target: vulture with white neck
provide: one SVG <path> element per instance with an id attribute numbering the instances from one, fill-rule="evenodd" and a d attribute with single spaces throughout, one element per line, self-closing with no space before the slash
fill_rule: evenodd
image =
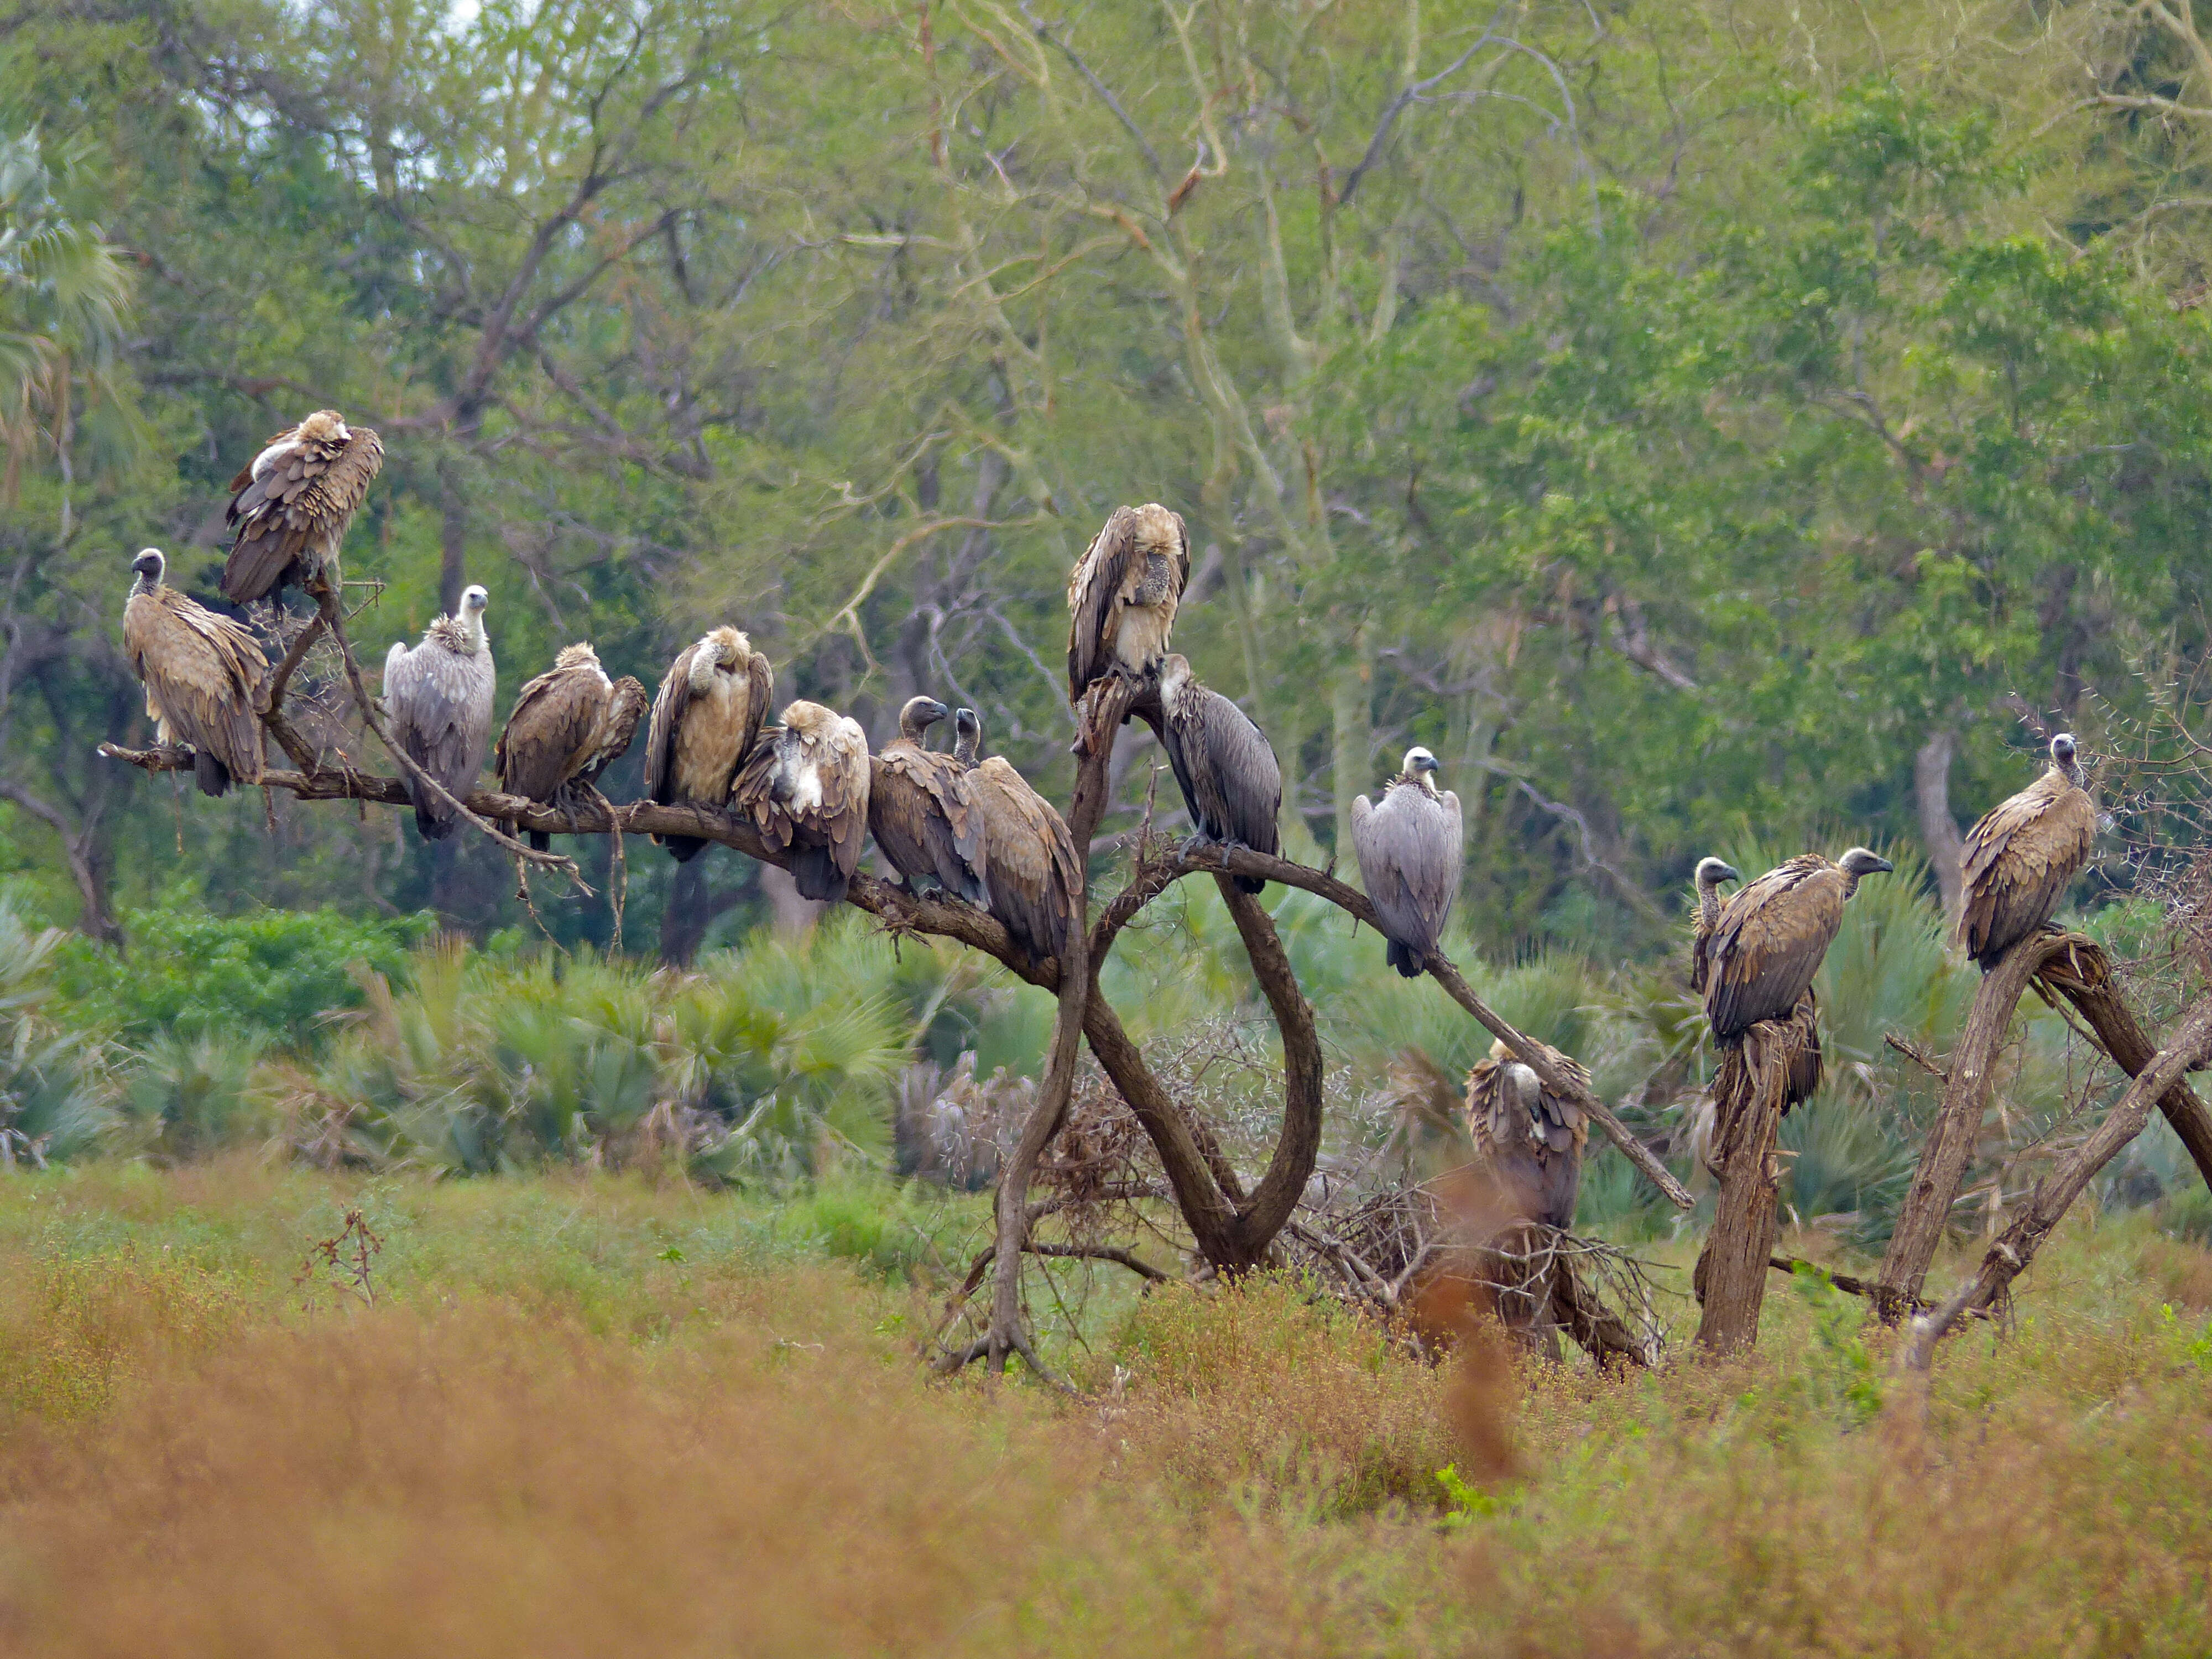
<path id="1" fill-rule="evenodd" d="M 465 589 L 457 612 L 434 619 L 416 647 L 395 641 L 386 659 L 382 690 L 392 735 L 410 758 L 456 799 L 465 799 L 482 770 L 492 718 L 495 684 L 495 665 L 483 623 L 489 593 L 479 585 Z M 434 842 L 450 836 L 459 823 L 459 813 L 410 774 L 405 779 L 420 836 Z"/>
<path id="2" fill-rule="evenodd" d="M 234 782 L 254 783 L 264 771 L 264 737 L 255 700 L 270 665 L 252 635 L 240 623 L 200 605 L 164 582 L 165 555 L 149 547 L 137 555 L 123 619 L 125 652 L 145 690 L 147 711 L 162 744 L 185 744 L 193 750 L 196 781 L 204 794 L 220 798 Z"/>
<path id="3" fill-rule="evenodd" d="M 1462 823 L 1456 794 L 1437 787 L 1437 762 L 1429 750 L 1418 745 L 1407 750 L 1401 772 L 1388 782 L 1378 802 L 1358 796 L 1352 803 L 1352 833 L 1362 880 L 1388 942 L 1386 959 L 1403 977 L 1418 977 L 1435 954 L 1458 886 L 1462 867 Z"/>

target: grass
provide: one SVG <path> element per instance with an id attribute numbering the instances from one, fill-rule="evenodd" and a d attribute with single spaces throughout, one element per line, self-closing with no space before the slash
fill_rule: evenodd
<path id="1" fill-rule="evenodd" d="M 913 1356 L 935 1304 L 930 1263 L 957 1260 L 978 1202 L 832 1184 L 781 1204 L 669 1180 L 560 1174 L 490 1182 L 344 1178 L 234 1158 L 161 1170 L 111 1163 L 0 1181 L 0 1650 L 48 1655 L 473 1654 L 2191 1654 L 2212 1620 L 2212 1255 L 2136 1216 L 2081 1217 L 2038 1260 L 2008 1336 L 1980 1329 L 1947 1348 L 1925 1402 L 1890 1380 L 1887 1336 L 1818 1285 L 1775 1280 L 1757 1355 L 1625 1380 L 1498 1358 L 1432 1370 L 1284 1281 L 1118 1302 L 1068 1358 L 1093 1393 L 1079 1404 L 1031 1386 L 931 1382 Z M 304 1255 L 356 1208 L 380 1237 L 375 1301 L 295 1279 Z"/>

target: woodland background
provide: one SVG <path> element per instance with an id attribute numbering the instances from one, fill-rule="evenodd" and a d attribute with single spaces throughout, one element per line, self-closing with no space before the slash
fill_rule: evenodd
<path id="1" fill-rule="evenodd" d="M 441 913 L 478 937 L 521 920 L 492 848 L 426 848 L 392 816 L 179 799 L 92 751 L 145 733 L 117 630 L 131 553 L 157 543 L 193 592 L 212 587 L 224 482 L 267 433 L 325 404 L 381 430 L 390 459 L 348 548 L 349 574 L 385 585 L 354 630 L 371 648 L 420 629 L 465 578 L 488 586 L 504 697 L 574 637 L 650 683 L 682 641 L 735 618 L 775 660 L 780 690 L 851 708 L 879 739 L 916 689 L 983 708 L 994 746 L 1063 795 L 1071 724 L 1057 678 L 1066 568 L 1114 503 L 1160 498 L 1189 515 L 1199 565 L 1177 644 L 1261 720 L 1285 763 L 1296 845 L 1340 846 L 1348 804 L 1416 740 L 1437 750 L 1469 819 L 1462 925 L 1494 957 L 1548 945 L 1620 962 L 1672 948 L 1689 865 L 1723 842 L 1928 841 L 1940 882 L 1948 832 L 2032 775 L 2039 722 L 2108 751 L 2204 659 L 2212 421 L 2203 274 L 2212 62 L 2183 4 L 1569 4 L 817 5 L 98 3 L 39 0 L 0 19 L 0 370 L 9 456 L 0 530 L 0 811 L 9 887 L 28 912 L 107 937 L 149 906 Z M 627 941 L 681 957 L 764 916 L 757 873 L 721 853 L 684 890 L 672 866 L 636 860 Z M 564 942 L 610 940 L 606 882 L 546 917 Z M 1134 823 L 1153 758 L 1132 741 L 1116 831 Z M 2109 855 L 2084 899 L 2130 881 Z"/>

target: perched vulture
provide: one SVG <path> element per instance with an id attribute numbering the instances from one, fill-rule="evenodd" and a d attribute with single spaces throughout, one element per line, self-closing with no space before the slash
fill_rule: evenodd
<path id="1" fill-rule="evenodd" d="M 1404 977 L 1415 978 L 1425 970 L 1427 957 L 1435 952 L 1459 882 L 1462 866 L 1462 823 L 1456 793 L 1438 791 L 1433 778 L 1438 765 L 1431 751 L 1418 746 L 1407 750 L 1401 772 L 1390 781 L 1375 804 L 1363 795 L 1353 799 L 1351 830 L 1362 878 L 1388 941 L 1387 959 Z"/>
<path id="2" fill-rule="evenodd" d="M 562 647 L 552 669 L 526 683 L 519 695 L 495 751 L 495 773 L 504 791 L 572 812 L 571 790 L 593 785 L 605 769 L 625 750 L 647 703 L 642 684 L 629 676 L 616 683 L 607 678 L 591 644 L 580 642 Z M 532 830 L 529 843 L 539 851 L 550 845 L 550 836 Z"/>
<path id="3" fill-rule="evenodd" d="M 1282 791 L 1279 763 L 1263 732 L 1235 703 L 1195 680 L 1184 657 L 1169 653 L 1160 663 L 1163 741 L 1200 838 L 1271 855 L 1279 854 L 1278 818 Z M 1240 875 L 1234 878 L 1238 890 L 1255 895 L 1264 890 L 1264 881 Z"/>
<path id="4" fill-rule="evenodd" d="M 1562 1230 L 1571 1226 L 1588 1132 L 1586 1115 L 1581 1107 L 1544 1089 L 1534 1070 L 1516 1060 L 1502 1041 L 1493 1042 L 1489 1058 L 1474 1065 L 1468 1075 L 1465 1099 L 1466 1121 L 1478 1158 L 1497 1179 L 1514 1217 Z M 1588 1086 L 1589 1072 L 1554 1049 L 1552 1062 Z"/>
<path id="5" fill-rule="evenodd" d="M 981 739 L 981 720 L 973 709 L 961 708 L 956 714 L 956 763 L 966 769 L 971 791 L 982 814 L 990 913 L 1004 925 L 1014 944 L 1034 965 L 1061 953 L 1077 919 L 1083 866 L 1066 821 L 1001 757 L 979 758 Z"/>
<path id="6" fill-rule="evenodd" d="M 1853 848 L 1837 863 L 1813 853 L 1790 859 L 1743 888 L 1723 905 L 1705 945 L 1707 964 L 1705 1000 L 1713 1034 L 1723 1043 L 1735 1042 L 1753 1024 L 1789 1015 L 1814 981 L 1826 951 L 1841 925 L 1844 906 L 1864 875 L 1891 871 L 1891 862 L 1863 848 Z"/>
<path id="7" fill-rule="evenodd" d="M 412 761 L 455 798 L 466 798 L 483 767 L 492 717 L 495 678 L 494 662 L 483 621 L 489 594 L 481 586 L 470 586 L 462 593 L 458 616 L 441 616 L 431 623 L 417 647 L 394 641 L 386 659 L 382 692 L 392 736 Z M 435 797 L 410 775 L 406 780 L 419 833 L 427 841 L 449 836 L 459 822 L 456 810 Z"/>
<path id="8" fill-rule="evenodd" d="M 732 798 L 772 843 L 792 851 L 791 872 L 799 892 L 808 899 L 829 902 L 842 902 L 859 860 L 868 828 L 872 767 L 865 732 L 857 721 L 811 702 L 794 701 L 784 709 L 781 726 L 765 731 L 737 778 Z"/>
<path id="9" fill-rule="evenodd" d="M 1701 995 L 1707 990 L 1708 961 L 1706 948 L 1718 922 L 1721 907 L 1718 888 L 1723 882 L 1740 882 L 1740 872 L 1717 856 L 1702 858 L 1695 868 L 1694 878 L 1698 902 L 1693 922 L 1691 973 L 1692 989 Z"/>
<path id="10" fill-rule="evenodd" d="M 2033 784 L 1998 805 L 1973 825 L 1963 845 L 1962 872 L 1966 896 L 1959 930 L 1959 940 L 1986 972 L 2014 943 L 2045 925 L 2090 855 L 2097 830 L 2097 810 L 2083 786 L 2074 736 L 2061 732 L 2051 742 L 2051 767 Z"/>
<path id="11" fill-rule="evenodd" d="M 264 769 L 264 731 L 255 708 L 257 693 L 270 665 L 248 629 L 164 584 L 165 555 L 150 547 L 137 554 L 131 567 L 135 575 L 125 607 L 124 634 L 126 653 L 146 691 L 147 714 L 155 721 L 160 742 L 187 744 L 193 750 L 195 778 L 203 793 L 220 798 L 233 782 L 257 782 Z"/>
<path id="12" fill-rule="evenodd" d="M 900 712 L 900 734 L 872 758 L 867 822 L 878 847 L 910 889 L 926 879 L 978 908 L 990 908 L 983 814 L 967 769 L 950 756 L 927 750 L 927 728 L 949 716 L 945 704 L 926 696 L 911 698 Z"/>
<path id="13" fill-rule="evenodd" d="M 738 771 L 748 758 L 768 714 L 772 696 L 773 674 L 766 657 L 752 650 L 746 635 L 732 626 L 716 627 L 677 656 L 665 673 L 653 702 L 647 744 L 644 799 L 663 804 L 691 803 L 718 809 L 726 805 Z M 710 843 L 695 836 L 669 836 L 663 843 L 678 863 L 689 861 Z"/>
<path id="14" fill-rule="evenodd" d="M 348 526 L 380 468 L 383 452 L 376 432 L 349 427 L 335 410 L 313 412 L 294 428 L 272 438 L 251 465 L 230 482 L 234 494 L 225 520 L 237 532 L 222 581 L 226 596 L 240 604 L 267 597 L 289 583 L 308 588 L 326 575 L 335 582 L 340 548 Z"/>
<path id="15" fill-rule="evenodd" d="M 1072 572 L 1066 593 L 1072 615 L 1067 657 L 1071 703 L 1080 700 L 1090 684 L 1113 673 L 1139 679 L 1158 665 L 1167 648 L 1176 611 L 1191 570 L 1183 519 L 1156 502 L 1134 508 L 1117 507 Z"/>

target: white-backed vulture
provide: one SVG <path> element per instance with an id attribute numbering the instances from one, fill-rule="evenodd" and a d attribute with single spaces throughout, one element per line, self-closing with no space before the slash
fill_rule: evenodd
<path id="1" fill-rule="evenodd" d="M 1159 668 L 1163 741 L 1199 838 L 1231 848 L 1243 848 L 1272 856 L 1279 854 L 1279 815 L 1282 792 L 1279 764 L 1264 733 L 1232 701 L 1208 689 L 1192 676 L 1188 660 L 1177 653 L 1164 656 Z M 1249 876 L 1233 878 L 1239 890 L 1257 895 L 1266 883 Z"/>
<path id="2" fill-rule="evenodd" d="M 627 747 L 647 703 L 642 684 L 626 675 L 619 683 L 608 679 L 591 644 L 580 642 L 562 647 L 554 667 L 527 683 L 521 690 L 495 750 L 495 771 L 503 791 L 572 811 L 571 789 L 591 784 Z M 550 836 L 532 830 L 529 843 L 539 851 L 550 845 Z"/>
<path id="3" fill-rule="evenodd" d="M 751 753 L 773 700 L 771 665 L 739 629 L 726 625 L 713 629 L 678 655 L 667 670 L 653 702 L 645 759 L 644 799 L 663 804 L 691 803 L 720 810 L 727 803 L 738 772 Z M 656 837 L 679 863 L 689 861 L 710 843 L 693 836 Z"/>
<path id="4" fill-rule="evenodd" d="M 123 626 L 126 653 L 145 690 L 147 714 L 155 721 L 160 742 L 187 744 L 193 750 L 196 781 L 204 794 L 220 798 L 233 782 L 253 783 L 264 771 L 264 733 L 255 708 L 256 696 L 270 665 L 247 629 L 164 584 L 165 555 L 148 547 L 133 560 L 134 580 L 126 599 Z"/>
<path id="5" fill-rule="evenodd" d="M 1468 1127 L 1478 1158 L 1497 1182 L 1510 1220 L 1532 1220 L 1562 1231 L 1571 1227 L 1588 1131 L 1588 1117 L 1581 1107 L 1546 1090 L 1534 1070 L 1516 1059 L 1501 1041 L 1493 1042 L 1489 1057 L 1473 1066 L 1467 1079 L 1464 1109 Z M 1591 1080 L 1585 1067 L 1546 1046 L 1552 1063 L 1587 1087 Z"/>
<path id="6" fill-rule="evenodd" d="M 1740 872 L 1718 857 L 1701 858 L 1694 871 L 1697 906 L 1693 920 L 1691 970 L 1692 987 L 1701 997 L 1705 991 L 1709 975 L 1709 961 L 1706 947 L 1717 925 L 1721 907 L 1718 888 L 1723 882 L 1741 882 Z"/>
<path id="7" fill-rule="evenodd" d="M 495 664 L 483 622 L 489 595 L 482 586 L 470 586 L 462 593 L 458 613 L 434 619 L 416 647 L 396 641 L 386 658 L 382 695 L 392 736 L 416 764 L 456 799 L 466 798 L 483 766 L 496 686 Z M 431 793 L 411 774 L 405 779 L 419 834 L 427 841 L 449 836 L 459 822 L 457 811 Z"/>
<path id="8" fill-rule="evenodd" d="M 2014 943 L 2047 924 L 2093 849 L 2097 829 L 2097 809 L 2083 785 L 2074 736 L 2062 732 L 2051 741 L 2051 766 L 2036 781 L 1997 805 L 1976 823 L 1965 839 L 1961 864 L 1966 898 L 1959 928 L 1959 941 L 1986 972 Z"/>
<path id="9" fill-rule="evenodd" d="M 1406 751 L 1401 771 L 1388 782 L 1377 803 L 1358 796 L 1352 804 L 1352 831 L 1362 879 L 1388 942 L 1387 960 L 1404 977 L 1413 978 L 1425 971 L 1427 957 L 1435 953 L 1460 881 L 1463 828 L 1456 793 L 1438 791 L 1434 780 L 1438 763 L 1428 750 L 1416 745 Z"/>
<path id="10" fill-rule="evenodd" d="M 1032 966 L 1061 955 L 1073 926 L 1079 925 L 1077 907 L 1083 884 L 1083 866 L 1069 829 L 1059 813 L 1002 757 L 981 758 L 981 719 L 973 709 L 961 708 L 957 712 L 955 762 L 967 769 L 971 788 L 982 813 L 990 911 Z"/>
<path id="11" fill-rule="evenodd" d="M 1747 885 L 1724 904 L 1705 947 L 1709 963 L 1704 994 L 1713 1035 L 1723 1044 L 1738 1041 L 1752 1024 L 1790 1015 L 1809 988 L 1842 921 L 1844 905 L 1864 875 L 1891 871 L 1891 863 L 1864 848 L 1852 848 L 1837 863 L 1812 853 L 1792 858 Z"/>
<path id="12" fill-rule="evenodd" d="M 1136 507 L 1117 507 L 1071 572 L 1066 596 L 1072 614 L 1067 656 L 1070 702 L 1079 702 L 1091 684 L 1114 672 L 1140 680 L 1166 653 L 1176 608 L 1191 572 L 1188 546 L 1182 518 L 1156 502 Z"/>
<path id="13" fill-rule="evenodd" d="M 949 755 L 930 752 L 926 746 L 928 727 L 949 717 L 945 705 L 933 698 L 920 695 L 908 700 L 900 713 L 899 735 L 873 757 L 867 821 L 878 845 L 910 890 L 928 880 L 972 905 L 989 908 L 983 814 L 967 770 Z"/>
<path id="14" fill-rule="evenodd" d="M 803 699 L 786 706 L 781 726 L 764 731 L 736 781 L 732 799 L 770 842 L 792 852 L 791 872 L 799 894 L 811 900 L 836 903 L 844 898 L 867 835 L 872 774 L 866 736 L 857 721 Z"/>
<path id="15" fill-rule="evenodd" d="M 380 468 L 383 452 L 377 433 L 366 428 L 349 428 L 337 410 L 323 410 L 271 439 L 252 464 L 234 477 L 225 522 L 237 532 L 222 581 L 226 596 L 241 604 L 267 597 L 289 583 L 311 588 L 320 580 L 337 581 L 339 550 L 349 526 Z"/>

